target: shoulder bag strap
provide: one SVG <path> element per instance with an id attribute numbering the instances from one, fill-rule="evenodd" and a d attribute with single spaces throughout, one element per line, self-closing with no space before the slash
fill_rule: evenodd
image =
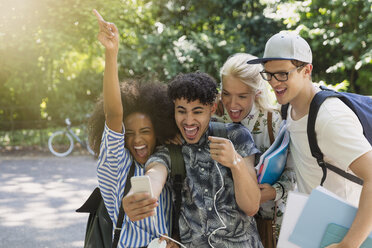
<path id="1" fill-rule="evenodd" d="M 277 212 L 277 203 L 278 202 L 274 201 L 274 214 L 273 219 L 271 223 L 272 227 L 272 237 L 273 247 L 276 247 L 276 238 L 277 232 L 276 228 Z M 272 112 L 268 112 L 267 117 L 267 125 L 270 142 L 270 145 L 273 144 L 274 140 L 275 140 L 273 132 L 272 121 Z"/>
<path id="2" fill-rule="evenodd" d="M 215 114 L 216 112 L 216 115 L 220 117 L 224 115 L 224 107 L 221 99 L 219 99 L 217 103 L 217 108 Z"/>
<path id="3" fill-rule="evenodd" d="M 267 125 L 270 142 L 270 145 L 273 144 L 274 140 L 274 137 L 272 125 L 272 112 L 268 112 L 267 117 Z"/>
<path id="4" fill-rule="evenodd" d="M 116 248 L 117 247 L 120 236 L 122 224 L 123 224 L 124 214 L 124 210 L 122 205 L 122 201 L 121 201 L 118 218 L 117 222 L 116 227 L 114 230 L 114 238 L 112 244 L 112 248 Z M 131 187 L 131 183 L 130 178 L 134 175 L 135 165 L 134 159 L 133 161 L 130 168 L 129 173 L 127 177 L 126 185 L 125 185 L 123 197 L 128 193 Z"/>

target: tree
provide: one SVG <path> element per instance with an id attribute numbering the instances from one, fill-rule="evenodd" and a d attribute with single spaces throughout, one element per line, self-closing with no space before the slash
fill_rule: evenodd
<path id="1" fill-rule="evenodd" d="M 144 49 L 135 49 L 141 51 L 139 56 L 143 61 L 143 67 L 136 67 L 136 73 L 158 78 L 162 80 L 168 80 L 180 72 L 188 72 L 200 70 L 208 73 L 219 79 L 219 69 L 228 56 L 238 52 L 248 52 L 256 55 L 263 50 L 265 41 L 271 33 L 280 28 L 282 24 L 266 17 L 262 14 L 265 7 L 260 1 L 224 0 L 218 0 L 198 1 L 194 0 L 184 1 L 177 0 L 167 1 L 156 1 L 157 6 L 150 6 L 155 19 L 152 32 L 139 34 L 140 44 Z M 121 64 L 127 64 L 128 61 L 123 60 Z"/>
<path id="2" fill-rule="evenodd" d="M 207 0 L 203 1 L 189 0 L 117 0 L 99 1 L 67 0 L 63 1 L 47 0 L 30 1 L 26 0 L 2 0 L 0 4 L 0 11 L 2 18 L 0 25 L 0 57 L 5 59 L 0 59 L 0 120 L 2 129 L 17 128 L 38 128 L 62 124 L 65 117 L 70 117 L 73 123 L 82 122 L 94 107 L 94 103 L 101 92 L 102 77 L 104 65 L 103 56 L 103 49 L 96 40 L 97 24 L 91 9 L 97 8 L 104 18 L 115 23 L 120 31 L 121 44 L 119 58 L 119 78 L 138 77 L 150 80 L 167 81 L 179 72 L 204 71 L 218 78 L 220 68 L 227 57 L 236 52 L 247 52 L 257 55 L 262 51 L 266 40 L 270 35 L 284 26 L 280 22 L 266 17 L 262 14 L 266 5 L 257 0 L 248 1 L 238 0 Z M 14 126 L 15 121 L 20 126 Z M 11 121 L 13 125 L 7 126 Z"/>
<path id="3" fill-rule="evenodd" d="M 312 48 L 314 69 L 313 77 L 317 81 L 323 80 L 331 84 L 335 84 L 344 81 L 348 82 L 350 86 L 349 91 L 370 95 L 372 95 L 372 35 L 372 2 L 361 0 L 335 0 L 331 1 L 321 0 L 313 0 L 309 1 L 289 1 L 298 5 L 297 12 L 299 16 L 296 18 L 287 18 L 284 20 L 288 28 L 292 28 L 298 30 L 303 37 L 308 40 Z"/>
<path id="4" fill-rule="evenodd" d="M 85 118 L 85 114 L 92 109 L 92 103 L 95 99 L 94 93 L 99 91 L 96 82 L 100 79 L 103 68 L 98 56 L 92 56 L 100 52 L 97 45 L 95 44 L 94 19 L 89 17 L 91 8 L 85 1 L 64 1 L 42 0 L 38 1 L 16 0 L 8 0 L 0 2 L 0 9 L 3 20 L 0 24 L 0 58 L 6 58 L 0 61 L 1 94 L 0 107 L 0 120 L 4 129 L 15 128 L 38 128 L 45 127 L 47 120 L 49 125 L 62 122 L 67 116 L 73 116 L 75 120 L 80 121 Z M 7 124 L 12 123 L 20 123 L 11 127 Z"/>

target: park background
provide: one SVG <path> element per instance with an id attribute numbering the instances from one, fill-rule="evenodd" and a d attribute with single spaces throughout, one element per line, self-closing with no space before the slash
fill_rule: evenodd
<path id="1" fill-rule="evenodd" d="M 238 52 L 246 52 L 258 56 L 262 56 L 266 39 L 281 30 L 295 30 L 308 41 L 313 51 L 313 81 L 334 86 L 337 90 L 372 95 L 372 0 L 316 0 L 294 1 L 256 0 L 245 1 L 240 0 L 64 0 L 0 0 L 0 149 L 4 151 L 25 148 L 42 149 L 47 147 L 48 135 L 64 126 L 64 119 L 69 117 L 78 132 L 85 122 L 102 90 L 102 82 L 104 66 L 104 50 L 97 40 L 98 26 L 91 9 L 96 8 L 106 20 L 115 23 L 120 32 L 120 47 L 118 59 L 120 79 L 132 77 L 166 82 L 180 72 L 190 72 L 198 70 L 212 74 L 219 82 L 219 69 L 229 56 Z"/>

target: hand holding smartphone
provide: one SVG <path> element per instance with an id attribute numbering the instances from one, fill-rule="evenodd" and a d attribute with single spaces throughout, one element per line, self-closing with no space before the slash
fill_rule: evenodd
<path id="1" fill-rule="evenodd" d="M 149 193 L 152 198 L 153 196 L 152 188 L 151 186 L 151 182 L 149 176 L 143 175 L 145 176 L 135 176 L 131 177 L 131 181 L 132 189 L 133 193 L 138 193 L 145 192 Z M 159 238 L 155 238 L 149 243 L 148 248 L 166 248 L 167 244 L 168 243 L 164 240 L 160 241 Z M 152 222 L 155 226 L 155 227 L 157 231 L 156 220 L 155 215 L 151 217 Z M 158 233 L 160 232 L 156 231 L 157 234 L 164 237 L 165 236 L 160 234 Z M 177 244 L 181 244 L 174 240 L 173 241 L 179 243 Z M 173 240 L 171 238 L 167 237 L 171 240 Z"/>
<path id="2" fill-rule="evenodd" d="M 131 184 L 132 190 L 134 193 L 138 193 L 145 192 L 149 193 L 152 198 L 153 196 L 152 189 L 150 179 L 148 176 L 144 175 L 145 176 L 135 176 L 131 177 Z"/>
<path id="3" fill-rule="evenodd" d="M 142 193 L 146 192 L 150 194 L 150 197 L 153 197 L 151 182 L 149 176 L 143 175 L 145 176 L 135 176 L 131 177 L 131 185 L 132 189 L 131 189 L 133 193 Z M 155 224 L 156 222 L 155 216 L 152 216 L 152 219 Z M 155 211 L 156 213 L 156 209 L 154 209 Z"/>

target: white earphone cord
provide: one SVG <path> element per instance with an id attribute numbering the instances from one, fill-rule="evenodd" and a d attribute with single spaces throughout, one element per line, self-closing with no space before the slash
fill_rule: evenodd
<path id="1" fill-rule="evenodd" d="M 187 247 L 185 246 L 179 242 L 175 240 L 170 237 L 159 233 L 158 228 L 156 224 L 157 224 L 157 222 L 155 218 L 155 216 L 154 216 L 151 218 L 153 223 L 154 223 L 155 229 L 156 234 L 160 236 L 170 240 L 176 243 L 182 247 L 185 248 Z"/>
<path id="2" fill-rule="evenodd" d="M 218 193 L 223 189 L 224 185 L 224 180 L 221 172 L 219 166 L 218 168 L 218 164 L 215 160 L 215 165 L 219 173 L 221 180 L 222 184 L 220 188 L 216 193 L 214 196 L 214 207 L 217 215 L 223 226 L 220 227 L 214 230 L 208 237 L 208 244 L 213 248 L 214 248 L 210 241 L 211 236 L 215 234 L 218 231 L 222 229 L 226 228 L 226 226 L 224 222 L 217 209 L 216 204 L 216 198 Z"/>
<path id="3" fill-rule="evenodd" d="M 155 229 L 155 233 L 160 236 L 170 240 L 176 243 L 182 247 L 183 248 L 188 248 L 179 242 L 175 240 L 168 236 L 162 234 L 158 231 L 157 222 L 155 216 L 152 216 L 151 219 L 151 221 L 154 225 Z M 133 222 L 131 222 L 131 225 L 133 225 Z"/>
<path id="4" fill-rule="evenodd" d="M 215 163 L 214 163 L 219 173 L 221 180 L 222 184 L 221 186 L 214 196 L 214 207 L 217 215 L 223 226 L 220 227 L 214 230 L 208 237 L 208 243 L 212 248 L 216 248 L 211 244 L 210 240 L 211 236 L 215 234 L 218 231 L 227 227 L 224 222 L 217 209 L 216 204 L 216 198 L 218 193 L 223 189 L 224 185 L 224 180 L 221 172 L 217 162 L 215 160 Z M 160 236 L 170 240 L 176 243 L 182 247 L 185 248 L 187 247 L 185 246 L 179 242 L 165 235 L 159 233 L 156 223 L 158 223 L 153 215 L 152 220 L 153 221 L 155 228 L 156 234 Z M 240 160 L 239 158 L 238 162 Z"/>

